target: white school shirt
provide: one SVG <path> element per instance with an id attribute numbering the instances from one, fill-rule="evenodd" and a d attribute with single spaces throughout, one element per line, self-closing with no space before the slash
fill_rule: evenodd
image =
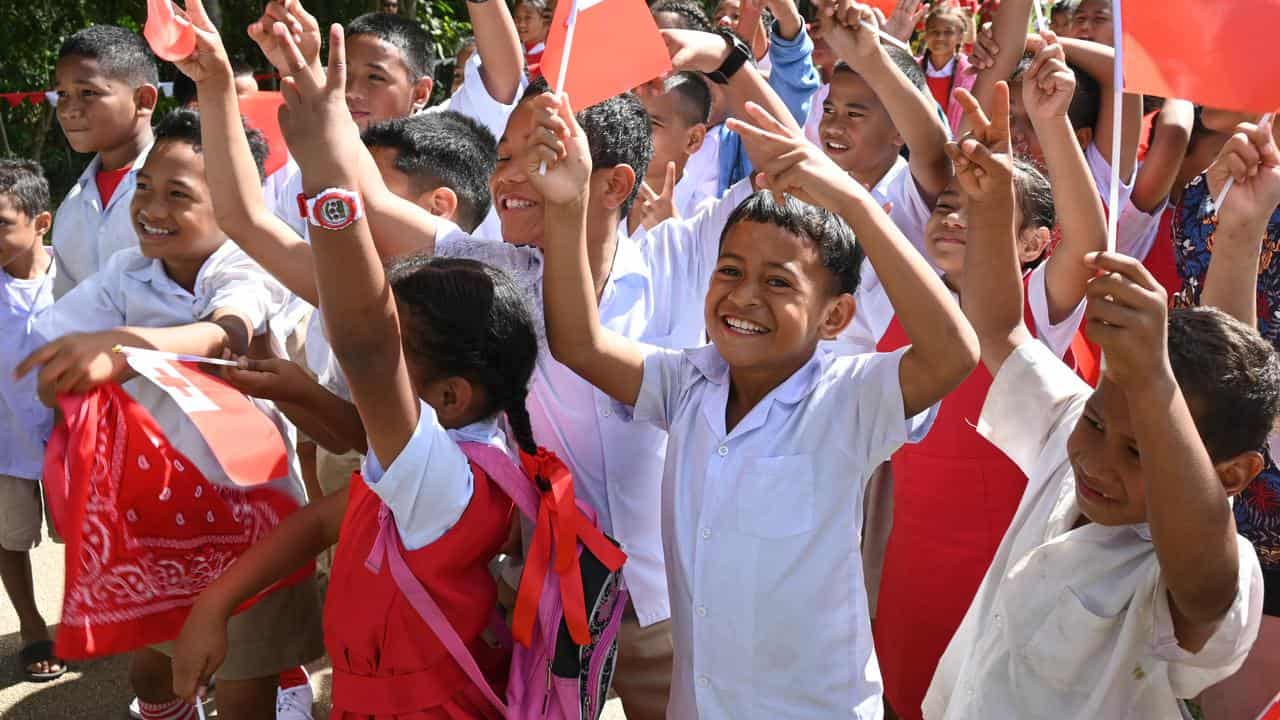
<path id="1" fill-rule="evenodd" d="M 45 274 L 33 279 L 18 279 L 0 269 L 0 337 L 5 338 L 0 344 L 0 475 L 35 480 L 41 478 L 45 441 L 52 429 L 53 410 L 45 406 L 37 396 L 38 373 L 32 372 L 21 380 L 14 380 L 13 369 L 42 343 L 32 334 L 32 323 L 35 316 L 53 303 L 53 282 L 57 268 L 51 264 Z"/>
<path id="2" fill-rule="evenodd" d="M 1072 527 L 1080 516 L 1067 443 L 1093 390 L 1037 342 L 1025 342 L 1004 363 L 989 390 L 977 430 L 1010 457 L 1029 478 L 1024 496 L 973 602 L 941 660 L 923 705 L 924 717 L 933 720 L 1009 718 L 1067 720 L 1160 720 L 1180 717 L 1174 698 L 1190 698 L 1237 671 L 1256 638 L 1260 621 L 1263 589 L 1260 566 L 1250 542 L 1237 535 L 1239 569 L 1237 597 L 1204 648 L 1194 655 L 1177 646 L 1166 588 L 1147 525 Z"/>
<path id="3" fill-rule="evenodd" d="M 437 234 L 436 255 L 471 258 L 508 271 L 521 289 L 533 311 L 541 349 L 527 405 L 536 442 L 557 454 L 573 472 L 576 492 L 596 510 L 601 528 L 620 541 L 629 558 L 623 570 L 640 625 L 645 626 L 667 619 L 670 614 L 660 527 L 660 484 L 667 435 L 656 428 L 632 424 L 619 415 L 616 402 L 553 358 L 543 338 L 542 257 L 537 249 L 469 238 L 458 230 Z M 667 221 L 648 231 L 642 229 L 631 237 L 619 234 L 612 269 L 601 296 L 599 312 L 602 325 L 626 337 L 662 347 L 677 348 L 701 345 L 704 337 L 703 304 L 719 249 L 719 236 L 730 212 L 752 192 L 746 179 L 732 187 L 715 207 L 691 219 Z"/>
<path id="4" fill-rule="evenodd" d="M 458 443 L 473 442 L 488 445 L 512 456 L 495 416 L 457 429 L 447 430 L 441 426 L 433 407 L 420 402 L 420 418 L 413 434 L 389 468 L 383 469 L 371 447 L 363 462 L 362 476 L 370 489 L 382 499 L 393 515 L 398 532 L 406 550 L 420 549 L 440 538 L 459 521 L 470 503 L 474 490 L 474 478 L 467 458 Z"/>
<path id="5" fill-rule="evenodd" d="M 125 326 L 148 327 L 174 327 L 202 321 L 218 309 L 234 309 L 251 323 L 255 337 L 269 331 L 269 319 L 282 308 L 290 294 L 231 241 L 227 241 L 207 259 L 197 275 L 193 294 L 169 278 L 160 260 L 145 257 L 137 247 L 116 252 L 99 272 L 79 284 L 76 288 L 37 315 L 34 321 L 34 332 L 44 344 L 69 333 L 98 332 Z M 150 412 L 173 446 L 196 464 L 208 481 L 225 485 L 232 484 L 192 421 L 164 391 L 147 379 L 138 376 L 121 386 Z M 284 438 L 290 462 L 289 476 L 273 480 L 271 485 L 305 503 L 305 497 L 295 451 L 296 430 L 270 402 L 254 399 L 254 403 L 276 424 Z"/>
<path id="6" fill-rule="evenodd" d="M 1134 206 L 1131 197 L 1125 203 L 1118 221 L 1116 247 L 1117 251 L 1141 261 L 1145 260 L 1154 245 L 1159 232 L 1160 222 L 1165 211 L 1169 206 L 1168 198 L 1149 214 Z"/>
<path id="7" fill-rule="evenodd" d="M 1087 164 L 1103 203 L 1105 209 L 1110 213 L 1110 209 L 1106 207 L 1110 199 L 1110 187 L 1111 167 L 1109 158 L 1103 156 L 1095 143 L 1091 142 L 1084 151 Z M 1119 191 L 1119 205 L 1122 209 L 1128 204 L 1133 191 L 1136 178 L 1136 164 L 1135 169 L 1127 180 L 1121 177 L 1121 185 Z"/>
<path id="8" fill-rule="evenodd" d="M 95 156 L 71 188 L 56 212 L 52 232 L 52 245 L 58 269 L 54 279 L 53 297 L 60 298 L 86 278 L 101 269 L 117 250 L 136 247 L 138 242 L 130 211 L 131 200 L 136 186 L 136 176 L 151 150 L 151 144 L 139 154 L 103 209 L 95 178 L 101 167 L 101 156 Z"/>
<path id="9" fill-rule="evenodd" d="M 773 390 L 730 431 L 724 426 L 731 371 L 714 345 L 683 351 L 656 349 L 645 358 L 643 383 L 634 409 L 634 420 L 667 429 L 670 437 L 662 486 L 662 534 L 671 599 L 674 661 L 668 718 L 882 718 L 881 681 L 873 645 L 860 550 L 865 485 L 872 472 L 905 442 L 922 439 L 935 411 L 905 418 L 898 372 L 904 349 L 893 353 L 838 357 L 819 348 L 802 368 Z"/>
<path id="10" fill-rule="evenodd" d="M 916 250 L 937 270 L 925 251 L 925 229 L 933 208 L 924 199 L 912 174 L 907 160 L 899 156 L 870 192 L 873 198 L 881 207 L 891 203 L 890 218 Z M 857 305 L 854 318 L 833 344 L 842 354 L 858 354 L 874 352 L 877 344 L 892 320 L 894 311 L 870 261 L 864 259 L 860 274 L 859 287 L 855 294 Z"/>
<path id="11" fill-rule="evenodd" d="M 719 181 L 720 175 L 719 158 L 721 135 L 717 130 L 720 126 L 708 127 L 704 142 L 699 150 L 692 154 L 686 163 L 684 174 L 681 181 L 691 187 L 691 192 L 702 197 L 713 198 L 719 197 Z"/>

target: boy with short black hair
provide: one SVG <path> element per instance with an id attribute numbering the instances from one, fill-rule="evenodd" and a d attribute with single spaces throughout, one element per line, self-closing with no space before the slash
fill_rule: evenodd
<path id="1" fill-rule="evenodd" d="M 137 245 L 128 210 L 138 169 L 144 162 L 152 143 L 151 118 L 158 99 L 156 61 L 143 38 L 124 28 L 99 24 L 75 33 L 60 46 L 54 73 L 57 119 L 73 151 L 96 154 L 60 205 L 55 217 L 52 245 L 58 269 L 54 283 L 54 295 L 58 298 L 101 268 L 116 251 Z"/>
<path id="2" fill-rule="evenodd" d="M 49 188 L 38 164 L 25 160 L 0 160 L 0 336 L 5 338 L 0 350 L 0 478 L 0 577 L 19 620 L 22 648 L 19 655 L 26 680 L 42 683 L 65 674 L 66 665 L 53 655 L 52 639 L 36 604 L 29 551 L 40 542 L 42 517 L 40 478 L 42 472 L 44 441 L 52 427 L 53 412 L 37 401 L 35 379 L 15 380 L 12 373 L 19 361 L 35 348 L 30 319 L 53 302 L 52 285 L 55 269 L 43 241 L 51 226 Z"/>
<path id="3" fill-rule="evenodd" d="M 695 183 L 683 182 L 685 168 L 691 156 L 701 148 L 706 136 L 711 106 L 711 96 L 703 78 L 692 72 L 678 72 L 663 80 L 660 87 L 640 93 L 639 97 L 650 117 L 654 147 L 654 153 L 646 176 L 641 185 L 641 198 L 628 218 L 628 229 L 633 235 L 641 225 L 649 229 L 669 218 L 691 217 L 716 199 Z"/>

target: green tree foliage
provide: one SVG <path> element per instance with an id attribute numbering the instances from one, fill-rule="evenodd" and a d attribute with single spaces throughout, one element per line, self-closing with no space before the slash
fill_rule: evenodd
<path id="1" fill-rule="evenodd" d="M 37 0 L 31 2 L 0 0 L 0 93 L 50 90 L 58 46 L 74 32 L 94 24 L 116 24 L 139 32 L 146 16 L 146 0 Z M 0 101 L 0 154 L 39 159 L 48 177 L 55 202 L 61 199 L 91 158 L 73 152 L 66 143 L 48 103 L 33 105 L 28 100 L 15 109 Z M 462 39 L 471 33 L 463 0 L 400 0 L 400 12 L 421 22 L 435 39 L 437 55 L 443 60 L 438 77 L 448 77 L 449 64 Z M 260 15 L 264 0 L 205 0 L 205 4 L 220 27 L 229 53 L 242 58 L 264 73 L 271 70 L 244 29 Z M 378 0 L 303 0 L 325 29 L 333 22 L 344 22 L 362 13 L 378 9 Z M 178 72 L 172 64 L 160 63 L 161 81 L 172 81 Z M 172 109 L 172 100 L 162 100 L 160 112 Z M 437 82 L 437 87 L 443 92 L 450 84 Z"/>

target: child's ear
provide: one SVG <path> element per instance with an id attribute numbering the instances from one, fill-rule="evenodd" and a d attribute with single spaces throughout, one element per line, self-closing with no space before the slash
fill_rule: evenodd
<path id="1" fill-rule="evenodd" d="M 1089 145 L 1093 142 L 1094 136 L 1094 128 L 1079 128 L 1074 131 L 1082 149 L 1087 149 Z"/>
<path id="2" fill-rule="evenodd" d="M 134 90 L 133 97 L 138 114 L 144 116 L 149 116 L 153 113 L 158 102 L 159 94 L 157 87 L 150 84 L 143 84 Z"/>
<path id="3" fill-rule="evenodd" d="M 609 210 L 619 209 L 631 194 L 638 180 L 634 169 L 624 163 L 611 168 L 603 169 L 603 190 L 602 197 L 603 207 Z M 590 192 L 594 196 L 597 188 L 593 187 Z"/>
<path id="4" fill-rule="evenodd" d="M 686 155 L 692 155 L 700 150 L 706 138 L 707 128 L 705 124 L 700 123 L 691 127 L 686 136 L 686 145 L 684 151 Z"/>
<path id="5" fill-rule="evenodd" d="M 856 301 L 851 293 L 839 293 L 829 304 L 820 328 L 820 340 L 834 340 L 840 335 L 853 319 L 856 308 Z"/>
<path id="6" fill-rule="evenodd" d="M 33 220 L 34 230 L 37 237 L 42 240 L 51 228 L 52 220 L 52 214 L 48 211 L 44 211 L 36 216 Z"/>
<path id="7" fill-rule="evenodd" d="M 1018 251 L 1020 264 L 1024 266 L 1029 263 L 1041 257 L 1047 249 L 1052 239 L 1052 234 L 1049 228 L 1039 227 L 1034 229 L 1021 232 L 1018 237 Z"/>
<path id="8" fill-rule="evenodd" d="M 1265 462 L 1261 453 L 1257 451 L 1247 451 L 1225 461 L 1216 464 L 1215 468 L 1226 492 L 1229 497 L 1234 497 L 1243 491 L 1265 467 Z"/>
<path id="9" fill-rule="evenodd" d="M 436 411 L 442 424 L 447 427 L 460 425 L 471 413 L 471 406 L 475 390 L 469 380 L 460 376 L 449 376 L 432 383 L 433 387 L 428 391 L 434 401 L 430 403 Z"/>
<path id="10" fill-rule="evenodd" d="M 452 189 L 445 187 L 439 187 L 433 190 L 423 193 L 418 198 L 416 204 L 425 209 L 433 215 L 453 221 L 458 207 L 458 197 Z"/>
<path id="11" fill-rule="evenodd" d="M 428 76 L 422 76 L 414 85 L 411 103 L 411 112 L 415 113 L 426 107 L 430 100 L 434 85 L 434 80 Z"/>

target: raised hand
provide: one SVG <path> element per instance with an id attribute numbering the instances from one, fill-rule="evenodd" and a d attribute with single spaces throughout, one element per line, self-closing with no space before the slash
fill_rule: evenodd
<path id="1" fill-rule="evenodd" d="M 1008 201 L 1012 211 L 1012 157 L 1010 149 L 1010 103 L 1008 83 L 1001 81 L 995 87 L 990 118 L 968 90 L 958 89 L 954 95 L 963 108 L 970 131 L 956 141 L 947 144 L 946 151 L 954 166 L 956 179 L 964 192 L 972 199 L 979 202 L 998 200 Z"/>
<path id="2" fill-rule="evenodd" d="M 1262 124 L 1243 123 L 1239 125 L 1207 172 L 1209 190 L 1216 199 L 1230 178 L 1234 185 L 1223 201 L 1223 207 L 1218 208 L 1220 222 L 1247 224 L 1265 223 L 1280 203 L 1280 154 L 1273 130 L 1273 118 L 1266 118 Z"/>
<path id="3" fill-rule="evenodd" d="M 208 16 L 200 0 L 188 0 L 186 8 L 187 18 L 193 28 L 196 40 L 195 48 L 189 56 L 174 63 L 180 70 L 197 84 L 215 81 L 233 82 L 233 75 L 228 57 L 217 29 Z"/>
<path id="4" fill-rule="evenodd" d="M 1085 258 L 1086 264 L 1100 273 L 1089 282 L 1085 319 L 1088 337 L 1103 351 L 1106 377 L 1130 390 L 1134 390 L 1147 384 L 1166 380 L 1170 375 L 1167 351 L 1167 294 L 1139 261 L 1120 253 L 1089 253 Z"/>
<path id="5" fill-rule="evenodd" d="M 883 26 L 883 30 L 890 35 L 905 42 L 910 39 L 915 29 L 923 18 L 927 15 L 931 7 L 929 3 L 924 3 L 919 0 L 899 0 L 894 9 Z"/>
<path id="6" fill-rule="evenodd" d="M 754 167 L 759 173 L 757 180 L 759 186 L 778 195 L 791 195 L 805 202 L 830 208 L 838 207 L 841 199 L 856 191 L 857 184 L 801 132 L 794 131 L 780 122 L 759 105 L 749 101 L 745 107 L 752 123 L 733 118 L 727 121 L 728 127 L 742 138 L 743 145 Z"/>
<path id="7" fill-rule="evenodd" d="M 646 182 L 642 181 L 639 200 L 633 208 L 636 213 L 641 225 L 647 229 L 651 229 L 669 219 L 679 219 L 680 215 L 674 201 L 674 190 L 676 182 L 676 166 L 674 162 L 668 162 L 666 169 L 663 185 L 660 192 L 655 192 Z"/>
<path id="8" fill-rule="evenodd" d="M 1066 116 L 1075 91 L 1076 83 L 1074 74 L 1066 63 L 1063 47 L 1052 32 L 1047 31 L 1041 34 L 1044 45 L 1036 54 L 1031 64 L 1022 76 L 1023 102 L 1028 115 L 1033 122 Z"/>
<path id="9" fill-rule="evenodd" d="M 277 34 L 276 26 L 282 27 L 293 40 L 308 66 L 319 67 L 319 55 L 321 43 L 321 34 L 317 20 L 302 7 L 300 0 L 272 0 L 265 5 L 262 17 L 248 27 L 248 33 L 274 67 L 283 76 L 289 72 L 289 56 Z"/>
<path id="10" fill-rule="evenodd" d="M 531 101 L 534 126 L 529 136 L 528 145 L 519 156 L 529 180 L 548 205 L 559 205 L 586 200 L 592 168 L 590 153 L 585 133 L 578 124 L 564 95 L 545 93 Z"/>
<path id="11" fill-rule="evenodd" d="M 819 0 L 819 11 L 824 19 L 824 35 L 835 54 L 857 71 L 865 68 L 867 63 L 880 56 L 882 50 L 878 33 L 879 19 L 870 7 L 852 0 Z"/>
<path id="12" fill-rule="evenodd" d="M 280 112 L 280 126 L 290 149 L 303 171 L 304 185 L 309 177 L 330 177 L 354 174 L 354 160 L 362 150 L 357 129 L 348 111 L 345 96 L 346 68 L 343 29 L 338 23 L 331 26 L 328 65 L 327 69 L 309 65 L 289 32 L 283 25 L 277 24 L 272 30 L 283 50 L 286 71 L 281 88 L 285 103 Z"/>
<path id="13" fill-rule="evenodd" d="M 698 31 L 673 29 L 660 31 L 670 55 L 674 71 L 693 71 L 708 73 L 716 71 L 729 55 L 730 47 L 723 37 L 717 34 Z"/>

